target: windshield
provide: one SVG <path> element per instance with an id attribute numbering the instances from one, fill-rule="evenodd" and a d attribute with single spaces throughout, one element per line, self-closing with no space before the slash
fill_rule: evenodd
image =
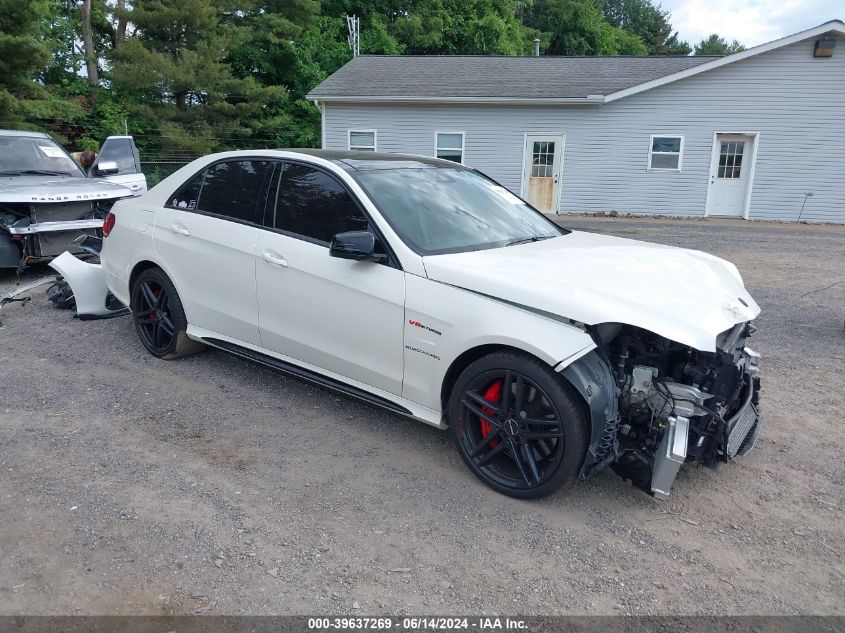
<path id="1" fill-rule="evenodd" d="M 509 191 L 475 171 L 445 168 L 398 168 L 363 170 L 353 173 L 380 212 L 407 244 L 420 254 L 429 255 L 491 248 L 555 237 L 569 232 L 555 224 Z"/>
<path id="2" fill-rule="evenodd" d="M 83 173 L 76 164 L 60 146 L 51 139 L 20 136 L 0 136 L 0 176 L 35 175 L 67 175 L 79 177 L 84 177 Z"/>

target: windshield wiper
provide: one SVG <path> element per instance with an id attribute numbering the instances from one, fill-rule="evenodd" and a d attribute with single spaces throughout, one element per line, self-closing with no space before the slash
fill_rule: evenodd
<path id="1" fill-rule="evenodd" d="M 531 236 L 524 238 L 518 239 L 510 242 L 505 245 L 510 246 L 527 243 L 535 242 L 551 238 L 556 236 L 548 235 L 543 236 Z"/>

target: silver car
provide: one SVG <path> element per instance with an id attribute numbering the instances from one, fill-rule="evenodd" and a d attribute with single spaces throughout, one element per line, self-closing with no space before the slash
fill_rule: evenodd
<path id="1" fill-rule="evenodd" d="M 116 136 L 106 139 L 88 177 L 64 149 L 45 133 L 26 131 L 0 130 L 0 268 L 15 268 L 21 270 L 31 263 L 52 258 L 67 250 L 75 251 L 74 241 L 82 235 L 98 235 L 108 211 L 117 199 L 143 194 L 146 190 L 146 180 L 141 170 L 137 149 L 131 136 Z"/>

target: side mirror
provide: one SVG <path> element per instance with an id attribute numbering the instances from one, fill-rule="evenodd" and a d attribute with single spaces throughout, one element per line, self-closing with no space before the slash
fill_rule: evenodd
<path id="1" fill-rule="evenodd" d="M 340 258 L 360 261 L 379 262 L 385 258 L 385 255 L 375 253 L 376 240 L 374 234 L 368 231 L 354 231 L 336 234 L 331 241 L 329 251 L 330 256 Z"/>
<path id="2" fill-rule="evenodd" d="M 95 174 L 98 176 L 105 176 L 118 174 L 119 168 L 117 162 L 111 161 L 99 162 L 95 170 Z"/>

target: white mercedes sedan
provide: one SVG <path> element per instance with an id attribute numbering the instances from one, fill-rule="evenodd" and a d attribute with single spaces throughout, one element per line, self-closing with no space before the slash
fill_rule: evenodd
<path id="1" fill-rule="evenodd" d="M 140 197 L 118 201 L 104 223 L 100 272 L 113 296 L 130 308 L 140 341 L 151 354 L 167 360 L 215 347 L 449 431 L 468 469 L 493 489 L 516 498 L 537 498 L 608 467 L 649 493 L 665 499 L 682 464 L 727 462 L 751 449 L 761 431 L 757 354 L 746 346 L 759 310 L 733 264 L 701 252 L 567 230 L 555 224 L 511 192 L 479 172 L 453 162 L 416 156 L 313 150 L 257 150 L 213 154 L 190 163 Z"/>

